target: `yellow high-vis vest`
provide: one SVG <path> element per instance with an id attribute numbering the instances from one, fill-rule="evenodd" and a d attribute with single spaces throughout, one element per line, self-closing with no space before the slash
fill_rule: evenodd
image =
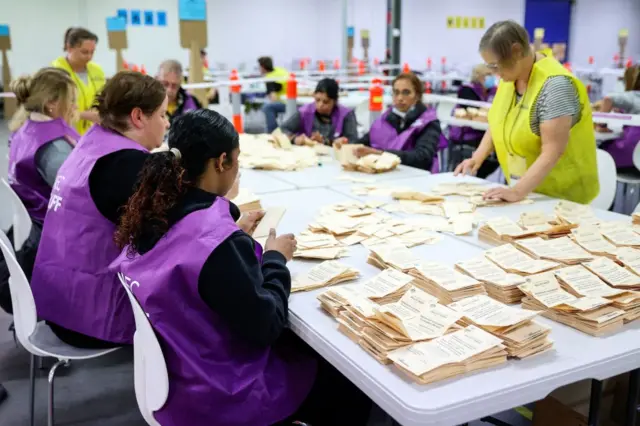
<path id="1" fill-rule="evenodd" d="M 91 109 L 96 96 L 106 83 L 104 72 L 98 64 L 90 61 L 87 65 L 87 84 L 72 70 L 65 56 L 61 56 L 52 62 L 52 66 L 66 70 L 71 76 L 77 88 L 77 106 L 80 113 Z M 90 128 L 93 123 L 87 120 L 79 120 L 75 123 L 75 127 L 79 134 L 84 134 Z"/>
<path id="2" fill-rule="evenodd" d="M 285 95 L 286 91 L 287 81 L 289 76 L 289 72 L 285 69 L 281 67 L 274 67 L 274 70 L 264 75 L 265 78 L 270 78 L 279 79 L 275 82 L 281 84 L 281 89 L 278 93 L 278 96 L 281 97 Z"/>
<path id="3" fill-rule="evenodd" d="M 528 170 L 541 153 L 541 137 L 533 133 L 530 124 L 530 114 L 544 84 L 551 76 L 565 76 L 571 78 L 578 92 L 581 106 L 581 119 L 571 129 L 568 144 L 565 151 L 554 167 L 534 191 L 553 197 L 586 204 L 592 201 L 599 193 L 599 184 L 596 155 L 596 143 L 591 108 L 586 89 L 580 80 L 573 75 L 552 57 L 545 57 L 534 64 L 525 94 L 516 102 L 515 84 L 511 82 L 501 82 L 489 113 L 489 124 L 495 150 L 501 167 L 509 183 L 513 171 L 509 171 L 509 163 L 514 164 L 509 158 L 523 159 Z"/>

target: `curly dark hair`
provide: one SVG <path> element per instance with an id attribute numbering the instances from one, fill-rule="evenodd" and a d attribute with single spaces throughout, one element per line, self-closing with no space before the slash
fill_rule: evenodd
<path id="1" fill-rule="evenodd" d="M 169 230 L 169 212 L 179 201 L 189 187 L 197 184 L 204 173 L 210 160 L 226 155 L 227 163 L 231 161 L 231 153 L 239 147 L 239 136 L 230 122 L 215 111 L 202 109 L 190 112 L 175 119 L 169 131 L 168 144 L 171 149 L 176 148 L 179 152 L 179 156 L 171 151 L 167 151 L 150 154 L 146 160 L 138 178 L 134 193 L 125 207 L 113 239 L 120 248 L 128 246 L 126 254 L 130 255 L 146 251 L 147 247 L 140 247 L 145 242 L 158 240 Z"/>

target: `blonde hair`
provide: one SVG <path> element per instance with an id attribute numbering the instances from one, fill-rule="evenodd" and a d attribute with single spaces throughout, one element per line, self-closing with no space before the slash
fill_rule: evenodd
<path id="1" fill-rule="evenodd" d="M 625 91 L 640 91 L 640 64 L 638 64 L 633 66 L 626 69 L 623 77 L 625 84 Z"/>
<path id="2" fill-rule="evenodd" d="M 484 64 L 479 64 L 474 67 L 472 71 L 471 78 L 471 82 L 476 82 L 483 83 L 486 76 L 492 74 L 492 72 L 490 68 Z"/>
<path id="3" fill-rule="evenodd" d="M 509 64 L 520 58 L 528 56 L 532 53 L 528 34 L 526 29 L 516 22 L 512 20 L 495 22 L 485 33 L 481 39 L 479 47 L 480 51 L 490 51 L 495 54 L 500 62 Z"/>
<path id="4" fill-rule="evenodd" d="M 48 103 L 60 101 L 65 105 L 65 113 L 69 113 L 72 109 L 72 105 L 75 100 L 75 85 L 69 74 L 64 70 L 51 67 L 40 69 L 34 76 L 22 76 L 13 81 L 10 86 L 10 91 L 16 95 L 19 108 L 12 118 L 9 127 L 12 132 L 18 130 L 24 123 L 31 112 L 49 115 L 46 107 Z"/>

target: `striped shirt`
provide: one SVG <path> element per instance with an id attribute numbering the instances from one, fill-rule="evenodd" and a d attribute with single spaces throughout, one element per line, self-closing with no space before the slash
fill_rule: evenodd
<path id="1" fill-rule="evenodd" d="M 530 126 L 533 133 L 540 137 L 540 124 L 546 121 L 565 116 L 572 116 L 572 127 L 580 120 L 582 107 L 580 101 L 578 92 L 571 78 L 564 76 L 552 76 L 544 84 L 533 106 L 530 110 Z M 521 97 L 516 91 L 516 100 L 519 101 Z"/>

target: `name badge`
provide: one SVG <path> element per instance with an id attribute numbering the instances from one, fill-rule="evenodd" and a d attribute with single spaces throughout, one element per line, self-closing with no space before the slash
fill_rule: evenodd
<path id="1" fill-rule="evenodd" d="M 525 158 L 516 154 L 508 154 L 508 168 L 510 176 L 509 183 L 511 187 L 515 186 L 521 177 L 526 173 L 527 169 L 527 164 Z"/>
<path id="2" fill-rule="evenodd" d="M 339 132 L 335 132 L 334 135 L 334 139 L 338 139 L 336 138 L 340 137 L 340 133 Z"/>
<path id="3" fill-rule="evenodd" d="M 421 119 L 417 119 L 410 127 L 418 127 L 422 125 L 423 123 Z"/>

